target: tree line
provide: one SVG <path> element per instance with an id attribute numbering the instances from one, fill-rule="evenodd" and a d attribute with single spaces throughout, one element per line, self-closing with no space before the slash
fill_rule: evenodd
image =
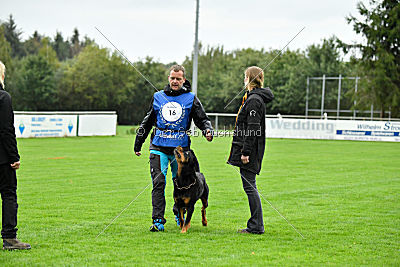
<path id="1" fill-rule="evenodd" d="M 246 67 L 256 65 L 263 68 L 275 57 L 275 61 L 265 69 L 265 85 L 270 87 L 275 95 L 275 100 L 268 105 L 268 114 L 282 114 L 303 115 L 305 111 L 306 85 L 307 77 L 334 76 L 357 76 L 361 78 L 357 94 L 354 89 L 354 81 L 342 80 L 341 109 L 360 109 L 369 110 L 372 103 L 381 113 L 381 117 L 385 116 L 384 111 L 390 110 L 393 117 L 399 117 L 400 76 L 398 47 L 400 31 L 394 31 L 393 28 L 399 28 L 400 12 L 398 1 L 385 1 L 376 4 L 372 10 L 368 10 L 360 3 L 358 7 L 361 14 L 368 14 L 362 22 L 350 16 L 347 21 L 353 24 L 355 30 L 374 40 L 365 46 L 344 44 L 338 37 L 323 40 L 318 44 L 312 44 L 304 50 L 286 50 L 278 57 L 279 50 L 250 49 L 251 48 L 226 51 L 223 46 L 200 46 L 198 72 L 198 96 L 207 112 L 234 113 L 240 104 L 241 96 L 235 97 L 243 88 L 243 73 Z M 145 114 L 154 91 L 153 85 L 160 91 L 167 83 L 168 68 L 176 62 L 166 64 L 155 61 L 150 57 L 132 63 L 152 84 L 143 79 L 127 61 L 116 52 L 100 46 L 87 37 L 81 38 L 78 29 L 74 29 L 72 37 L 66 38 L 58 31 L 53 38 L 39 34 L 36 30 L 26 41 L 21 41 L 21 31 L 17 26 L 12 15 L 0 24 L 0 59 L 7 65 L 6 88 L 13 96 L 14 109 L 28 111 L 100 111 L 117 110 L 119 123 L 124 124 L 138 124 Z M 325 109 L 336 109 L 338 81 L 326 81 Z M 310 85 L 309 108 L 319 108 L 321 104 L 321 82 L 313 81 Z M 192 72 L 192 56 L 188 55 L 182 64 L 187 69 L 187 77 L 191 82 Z M 350 56 L 350 60 L 343 60 L 343 53 L 348 53 L 355 50 L 361 53 L 361 57 Z M 234 102 L 226 106 L 233 98 Z"/>

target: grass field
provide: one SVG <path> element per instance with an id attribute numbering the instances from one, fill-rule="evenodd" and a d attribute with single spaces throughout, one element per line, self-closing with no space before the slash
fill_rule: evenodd
<path id="1" fill-rule="evenodd" d="M 148 164 L 148 144 L 144 147 L 142 156 L 138 158 L 132 154 L 133 135 L 126 135 L 126 128 L 119 128 L 119 135 L 114 137 L 88 137 L 33 139 L 19 139 L 18 143 L 22 160 L 22 167 L 18 172 L 19 222 L 19 238 L 23 241 L 30 242 L 33 249 L 29 251 L 0 251 L 0 266 L 31 265 L 73 265 L 77 266 L 118 265 L 355 265 L 400 265 L 400 143 L 271 139 L 267 141 L 267 151 L 263 164 L 263 169 L 257 181 L 260 192 L 268 200 L 304 235 L 305 240 L 289 226 L 266 202 L 262 200 L 266 233 L 262 235 L 241 235 L 236 233 L 237 229 L 245 227 L 249 214 L 248 204 L 238 173 L 225 163 L 231 138 L 218 138 L 208 144 L 205 139 L 194 138 L 193 145 L 210 188 L 209 208 L 207 209 L 208 227 L 201 226 L 200 201 L 196 206 L 191 228 L 187 234 L 180 234 L 172 215 L 172 183 L 169 175 L 166 192 L 167 202 L 165 233 L 153 233 L 148 231 L 151 221 L 151 189 Z M 101 236 L 96 237 L 136 196 L 137 198 Z"/>

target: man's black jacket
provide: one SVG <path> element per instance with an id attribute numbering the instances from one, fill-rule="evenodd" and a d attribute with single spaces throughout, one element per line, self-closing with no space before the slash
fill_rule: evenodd
<path id="1" fill-rule="evenodd" d="M 135 141 L 134 147 L 134 151 L 137 152 L 141 151 L 141 148 L 145 140 L 152 129 L 155 124 L 156 126 L 156 120 L 157 116 L 153 109 L 153 103 L 154 99 L 152 99 L 147 113 L 138 129 Z M 214 132 L 210 121 L 204 110 L 203 106 L 197 97 L 195 95 L 189 118 L 189 122 L 193 120 L 195 125 L 201 130 L 204 136 L 207 130 Z M 175 91 L 171 89 L 168 84 L 164 89 L 165 94 L 169 96 L 177 96 L 191 91 L 191 87 L 190 83 L 187 79 L 180 90 Z M 168 154 L 172 155 L 174 148 L 170 147 L 162 147 L 153 145 L 150 140 L 150 150 L 157 150 L 162 152 Z M 183 149 L 190 149 L 190 138 L 189 140 L 189 147 Z M 154 136 L 154 131 L 150 139 L 152 140 Z M 190 124 L 187 126 L 190 127 Z"/>
<path id="2" fill-rule="evenodd" d="M 248 92 L 247 99 L 244 104 L 238 115 L 232 143 L 230 155 L 227 163 L 250 171 L 254 173 L 259 174 L 264 153 L 265 147 L 265 104 L 272 101 L 274 97 L 272 91 L 268 88 L 256 88 Z M 249 156 L 249 163 L 243 164 L 241 160 L 241 155 L 245 156 Z"/>
<path id="3" fill-rule="evenodd" d="M 20 158 L 18 153 L 17 144 L 15 133 L 14 122 L 14 115 L 12 107 L 11 97 L 3 88 L 0 83 L 0 165 L 7 164 L 11 164 L 15 162 L 18 162 Z"/>

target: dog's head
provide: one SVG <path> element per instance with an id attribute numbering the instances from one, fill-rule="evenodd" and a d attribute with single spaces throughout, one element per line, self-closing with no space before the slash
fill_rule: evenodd
<path id="1" fill-rule="evenodd" d="M 174 149 L 174 151 L 175 159 L 179 165 L 191 165 L 193 162 L 193 155 L 191 150 L 186 151 L 185 152 L 181 146 L 179 146 Z"/>

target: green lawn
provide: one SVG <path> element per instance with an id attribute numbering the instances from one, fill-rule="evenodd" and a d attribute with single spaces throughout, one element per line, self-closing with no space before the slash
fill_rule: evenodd
<path id="1" fill-rule="evenodd" d="M 0 266 L 29 265 L 72 265 L 76 266 L 119 265 L 307 265 L 400 265 L 400 143 L 271 139 L 267 141 L 267 150 L 261 174 L 257 178 L 258 187 L 262 195 L 268 200 L 304 235 L 305 240 L 289 226 L 266 201 L 262 200 L 266 230 L 265 235 L 241 235 L 236 233 L 237 229 L 245 227 L 249 214 L 247 198 L 243 191 L 239 175 L 232 167 L 225 164 L 229 152 L 230 138 L 217 138 L 210 144 L 203 138 L 193 138 L 193 146 L 210 188 L 209 207 L 207 211 L 208 227 L 201 226 L 200 201 L 196 206 L 191 228 L 187 234 L 180 234 L 172 215 L 172 183 L 169 175 L 166 192 L 167 198 L 165 233 L 153 233 L 148 231 L 151 221 L 151 190 L 148 159 L 148 144 L 144 148 L 142 157 L 132 155 L 133 136 L 126 133 L 131 127 L 120 128 L 116 137 L 87 137 L 32 139 L 19 139 L 18 143 L 22 160 L 22 167 L 18 172 L 19 222 L 19 238 L 23 241 L 30 242 L 33 249 L 29 251 L 0 251 Z M 102 235 L 96 237 L 137 195 L 138 197 Z"/>

